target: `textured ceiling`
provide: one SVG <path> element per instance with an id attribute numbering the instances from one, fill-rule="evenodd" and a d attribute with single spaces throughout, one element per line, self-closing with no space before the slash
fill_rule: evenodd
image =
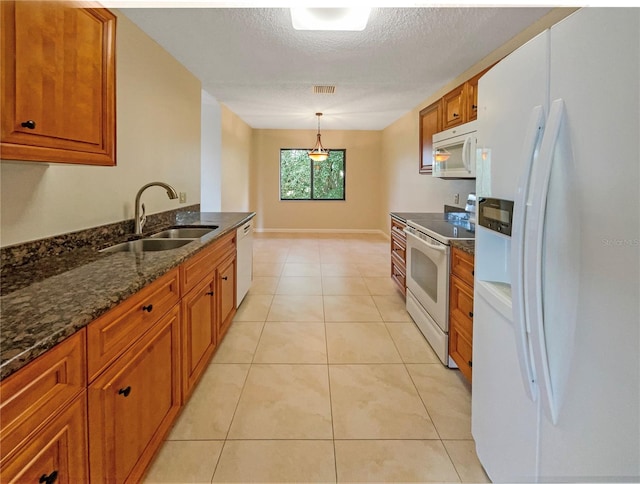
<path id="1" fill-rule="evenodd" d="M 367 28 L 361 32 L 297 31 L 292 28 L 289 9 L 280 8 L 120 8 L 122 12 L 169 52 L 201 80 L 203 88 L 254 128 L 285 129 L 315 129 L 317 122 L 314 112 L 324 112 L 321 129 L 374 130 L 383 129 L 548 12 L 549 8 L 517 8 L 373 8 Z M 336 94 L 313 94 L 313 85 L 336 85 Z"/>

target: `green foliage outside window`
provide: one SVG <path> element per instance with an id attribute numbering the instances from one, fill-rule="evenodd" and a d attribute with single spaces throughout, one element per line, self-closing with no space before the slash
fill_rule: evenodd
<path id="1" fill-rule="evenodd" d="M 331 150 L 328 159 L 322 162 L 313 162 L 309 157 L 305 149 L 281 149 L 280 164 L 280 200 L 345 200 L 345 160 L 346 150 Z"/>

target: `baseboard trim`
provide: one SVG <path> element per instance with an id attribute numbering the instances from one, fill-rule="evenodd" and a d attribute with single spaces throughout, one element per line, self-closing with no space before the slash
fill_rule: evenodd
<path id="1" fill-rule="evenodd" d="M 261 233 L 306 233 L 310 234 L 314 233 L 331 234 L 329 233 L 344 234 L 377 234 L 386 236 L 384 231 L 377 229 L 298 229 L 300 228 L 292 229 L 288 229 L 280 228 L 276 229 L 270 228 L 254 228 L 254 232 Z"/>

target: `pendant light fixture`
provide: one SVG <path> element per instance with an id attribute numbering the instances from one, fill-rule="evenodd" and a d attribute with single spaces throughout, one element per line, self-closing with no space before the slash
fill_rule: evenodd
<path id="1" fill-rule="evenodd" d="M 319 162 L 323 161 L 327 159 L 329 155 L 329 150 L 324 149 L 321 143 L 320 124 L 320 118 L 323 114 L 320 112 L 316 114 L 318 121 L 318 125 L 317 140 L 316 144 L 313 149 L 308 152 L 309 157 L 315 162 Z"/>
<path id="2" fill-rule="evenodd" d="M 434 158 L 435 162 L 441 163 L 447 161 L 452 153 L 448 152 L 446 149 L 438 149 L 434 151 Z"/>

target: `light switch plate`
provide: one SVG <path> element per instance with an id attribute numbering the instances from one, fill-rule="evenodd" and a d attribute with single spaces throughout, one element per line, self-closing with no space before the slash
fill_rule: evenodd
<path id="1" fill-rule="evenodd" d="M 187 199 L 187 193 L 185 192 L 180 192 L 179 195 L 179 203 L 186 203 Z"/>

